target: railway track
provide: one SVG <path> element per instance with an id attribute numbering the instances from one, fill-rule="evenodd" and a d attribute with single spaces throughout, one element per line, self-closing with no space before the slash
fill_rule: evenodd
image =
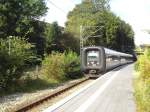
<path id="1" fill-rule="evenodd" d="M 31 110 L 33 108 L 37 108 L 35 107 L 43 104 L 41 103 L 45 103 L 43 102 L 50 100 L 55 97 L 73 88 L 77 86 L 78 85 L 82 84 L 82 83 L 87 81 L 91 78 L 87 77 L 83 79 L 78 81 L 66 86 L 65 87 L 55 91 L 51 93 L 36 100 L 31 102 L 28 102 L 28 103 L 24 105 L 20 105 L 17 107 L 13 109 L 12 110 L 12 111 L 17 112 L 23 112 Z"/>

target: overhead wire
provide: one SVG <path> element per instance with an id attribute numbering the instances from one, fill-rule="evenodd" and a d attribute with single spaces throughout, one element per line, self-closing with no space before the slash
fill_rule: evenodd
<path id="1" fill-rule="evenodd" d="M 65 14 L 67 13 L 61 8 L 51 1 L 52 0 L 47 0 L 47 2 L 48 2 L 56 8 L 58 9 Z"/>

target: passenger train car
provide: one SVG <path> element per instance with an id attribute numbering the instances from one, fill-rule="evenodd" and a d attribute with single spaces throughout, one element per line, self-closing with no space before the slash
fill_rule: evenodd
<path id="1" fill-rule="evenodd" d="M 121 65 L 133 62 L 133 55 L 123 53 L 108 49 L 103 47 L 95 46 L 93 47 L 85 47 L 82 49 L 81 50 L 81 71 L 85 73 L 86 74 L 97 74 L 102 73 L 106 71 L 114 68 Z"/>

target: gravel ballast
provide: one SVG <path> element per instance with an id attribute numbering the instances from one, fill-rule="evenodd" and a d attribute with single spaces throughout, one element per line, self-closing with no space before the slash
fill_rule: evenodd
<path id="1" fill-rule="evenodd" d="M 32 93 L 17 93 L 12 95 L 8 95 L 3 97 L 0 97 L 0 112 L 13 112 L 11 111 L 18 107 L 22 105 L 28 104 L 29 103 L 41 97 L 46 96 L 46 95 L 51 93 L 55 91 L 63 88 L 67 85 L 71 84 L 72 83 L 78 82 L 79 81 L 84 79 L 76 79 L 78 80 L 69 81 L 65 83 L 61 84 L 57 87 L 53 88 L 49 88 L 44 90 L 39 90 Z M 52 102 L 48 105 L 50 105 L 56 102 L 57 101 L 59 101 L 59 99 L 63 98 L 67 95 L 64 95 L 60 97 L 56 99 L 56 98 L 53 100 L 49 102 Z M 80 86 L 87 84 L 87 82 L 82 83 L 84 84 L 79 85 L 76 87 L 74 88 L 78 88 L 79 90 Z M 77 90 L 73 88 L 72 90 L 68 90 L 70 91 L 69 94 L 74 92 L 75 91 Z M 66 94 L 68 94 L 67 92 Z M 38 110 L 40 110 L 39 108 Z M 45 109 L 45 106 L 44 107 Z M 37 109 L 36 110 L 37 112 Z"/>

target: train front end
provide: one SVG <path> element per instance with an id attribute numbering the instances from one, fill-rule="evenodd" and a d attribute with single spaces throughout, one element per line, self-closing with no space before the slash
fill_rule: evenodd
<path id="1" fill-rule="evenodd" d="M 81 68 L 82 72 L 84 72 L 86 74 L 98 74 L 103 71 L 104 67 L 104 54 L 103 56 L 104 52 L 103 49 L 100 47 L 86 47 L 82 49 L 81 54 Z"/>

